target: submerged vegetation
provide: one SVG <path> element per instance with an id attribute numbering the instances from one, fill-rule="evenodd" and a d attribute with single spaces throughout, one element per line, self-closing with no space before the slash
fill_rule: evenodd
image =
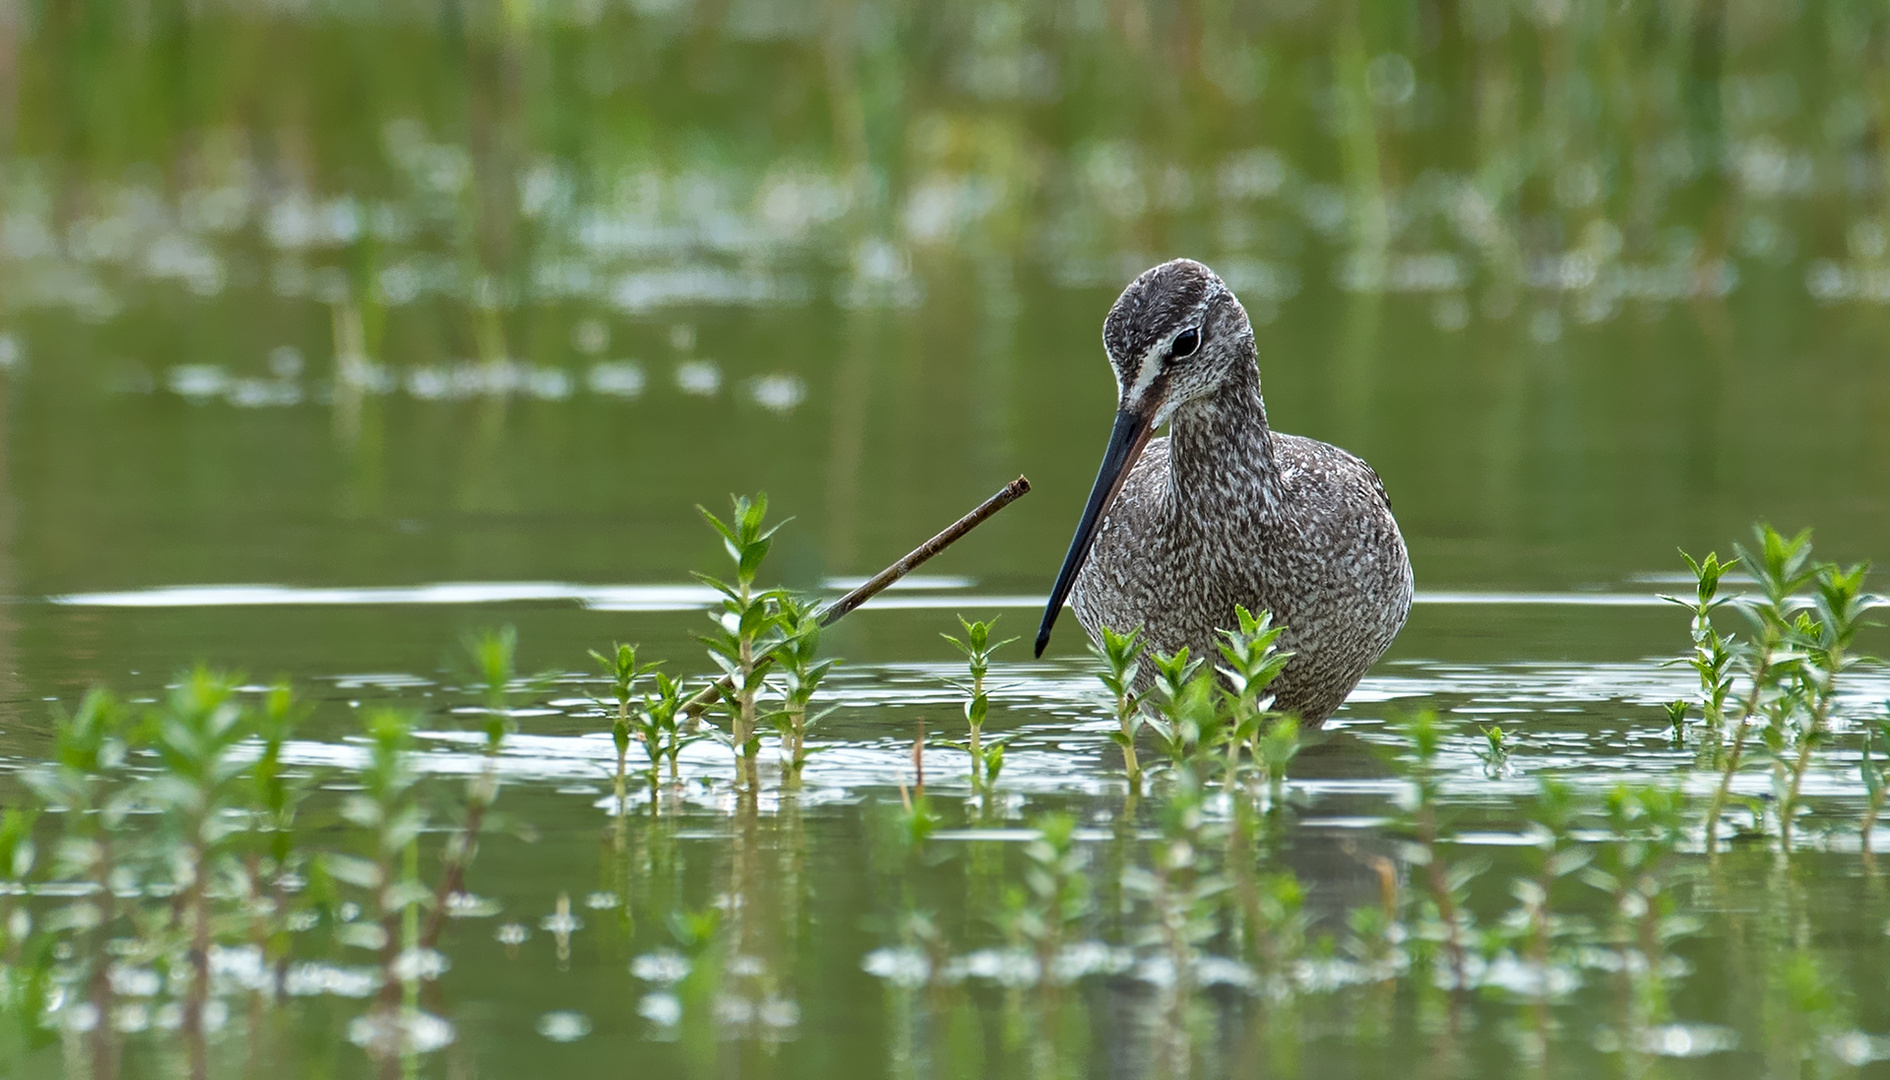
<path id="1" fill-rule="evenodd" d="M 970 779 L 974 790 L 988 791 L 995 787 L 1003 759 L 1002 742 L 984 740 L 982 730 L 989 713 L 990 702 L 986 684 L 995 650 L 1017 639 L 991 640 L 992 622 L 969 622 L 959 616 L 965 635 L 963 639 L 947 634 L 940 635 L 965 656 L 970 680 L 965 686 L 964 714 L 968 729 L 966 740 L 961 745 L 969 757 L 971 766 Z"/>
<path id="2" fill-rule="evenodd" d="M 1692 611 L 1693 648 L 1686 661 L 1698 674 L 1703 757 L 1720 774 L 1705 815 L 1705 843 L 1709 853 L 1717 849 L 1721 822 L 1755 733 L 1771 766 L 1771 815 L 1758 800 L 1749 800 L 1752 831 L 1764 830 L 1768 815 L 1783 847 L 1791 849 L 1799 816 L 1808 809 L 1802 801 L 1802 785 L 1816 749 L 1828 736 L 1841 674 L 1862 660 L 1852 650 L 1869 599 L 1863 591 L 1865 566 L 1844 567 L 1812 559 L 1809 530 L 1788 538 L 1768 526 L 1758 527 L 1753 548 L 1738 547 L 1736 563 L 1722 563 L 1715 552 L 1698 561 L 1685 557 L 1698 582 L 1694 599 L 1668 598 Z M 1735 600 L 1719 596 L 1720 583 L 1735 566 L 1758 585 L 1758 593 Z M 1726 606 L 1735 606 L 1748 625 L 1744 638 L 1722 634 L 1713 616 Z M 1677 730 L 1683 727 L 1688 710 L 1678 702 L 1669 712 Z"/>
<path id="3" fill-rule="evenodd" d="M 1266 687 L 1287 660 L 1271 617 L 1241 610 L 1210 665 L 1186 654 L 1147 655 L 1137 633 L 1103 635 L 1095 712 L 1121 757 L 1108 792 L 1075 806 L 1002 797 L 1004 739 L 989 734 L 999 641 L 989 622 L 960 619 L 967 782 L 907 788 L 875 809 L 866 860 L 882 942 L 859 965 L 883 984 L 884 1069 L 892 1074 L 1082 1075 L 1106 1057 L 1150 1076 L 1235 1075 L 1257 1060 L 1281 1074 L 1355 1075 L 1389 1045 L 1417 1040 L 1446 1075 L 1466 1075 L 1499 1045 L 1533 1075 L 1642 1073 L 1654 1058 L 1751 1050 L 1767 1061 L 1850 1067 L 1890 1055 L 1890 1041 L 1860 1028 L 1876 1000 L 1815 943 L 1832 882 L 1802 875 L 1803 860 L 1864 856 L 1845 902 L 1890 912 L 1870 846 L 1883 808 L 1890 720 L 1855 715 L 1844 694 L 1865 609 L 1864 571 L 1816 561 L 1808 539 L 1761 527 L 1733 561 L 1694 559 L 1688 652 L 1698 694 L 1663 711 L 1693 759 L 1671 782 L 1606 784 L 1514 775 L 1531 742 L 1527 723 L 1473 725 L 1426 708 L 1393 719 L 1366 739 L 1407 794 L 1371 827 L 1310 844 L 1289 770 L 1306 742 L 1293 718 L 1273 711 Z M 555 679 L 520 676 L 517 635 L 508 628 L 466 638 L 464 788 L 441 785 L 416 737 L 441 715 L 365 707 L 345 770 L 291 764 L 308 709 L 288 685 L 259 688 L 209 668 L 184 672 L 157 702 L 128 703 L 97 689 L 57 722 L 48 760 L 20 774 L 31 800 L 0 820 L 7 1062 L 30 1071 L 105 1078 L 159 1068 L 210 1077 L 287 1059 L 280 1010 L 320 1024 L 310 998 L 361 999 L 332 1021 L 388 1076 L 413 1075 L 464 1038 L 442 981 L 466 941 L 453 925 L 497 915 L 500 903 L 473 891 L 494 833 L 532 834 L 498 809 L 503 763 L 525 701 L 541 701 Z M 807 975 L 792 943 L 816 930 L 800 796 L 813 723 L 847 701 L 818 702 L 834 661 L 819 656 L 819 607 L 760 581 L 771 530 L 759 497 L 710 522 L 737 565 L 704 643 L 719 673 L 694 679 L 660 672 L 627 643 L 595 653 L 607 691 L 591 708 L 610 736 L 611 882 L 584 899 L 592 912 L 615 910 L 642 1037 L 676 1041 L 694 1071 L 747 1044 L 776 1055 L 802 1024 Z M 675 827 L 694 791 L 735 794 L 707 895 L 683 873 L 696 858 Z M 1866 800 L 1854 811 L 1809 794 L 1808 778 L 1842 769 L 1853 737 Z M 566 968 L 584 921 L 563 886 L 541 924 Z M 1731 996 L 1709 1017 L 1682 1009 L 1683 987 L 1710 970 Z M 591 1017 L 570 1009 L 541 1016 L 537 1030 L 554 1042 L 584 1037 Z M 1508 785 L 1499 802 L 1464 797 L 1470 771 Z M 514 959 L 533 928 L 506 921 L 493 936 Z M 711 733 L 730 755 L 722 766 L 683 751 Z M 690 732 L 689 701 L 714 697 L 709 731 Z M 1322 848 L 1355 869 L 1302 876 Z M 762 770 L 759 744 L 770 727 L 780 744 L 778 770 Z M 1720 628 L 1729 608 L 1747 621 L 1743 634 Z M 1325 1062 L 1301 1055 L 1313 1031 Z M 1028 840 L 1005 846 L 1021 814 Z"/>

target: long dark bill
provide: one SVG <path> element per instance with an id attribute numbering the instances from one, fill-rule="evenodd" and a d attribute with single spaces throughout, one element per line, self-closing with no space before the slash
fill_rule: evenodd
<path id="1" fill-rule="evenodd" d="M 1046 647 L 1056 620 L 1092 547 L 1101 521 L 1117 497 L 1133 466 L 1154 431 L 1153 414 L 1121 409 L 1117 415 L 1095 483 L 1048 601 L 1035 644 L 1035 655 L 1040 658 Z"/>

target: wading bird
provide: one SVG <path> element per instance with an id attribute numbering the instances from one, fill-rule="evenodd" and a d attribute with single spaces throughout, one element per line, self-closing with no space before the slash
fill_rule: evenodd
<path id="1" fill-rule="evenodd" d="M 1124 290 L 1104 321 L 1103 342 L 1119 386 L 1119 407 L 1097 478 L 1045 610 L 1035 649 L 1040 657 L 1066 597 L 1093 640 L 1104 626 L 1121 633 L 1141 626 L 1149 649 L 1167 654 L 1186 645 L 1192 656 L 1218 660 L 1219 630 L 1237 626 L 1235 606 L 1268 611 L 1286 628 L 1279 645 L 1296 653 L 1272 685 L 1276 707 L 1317 725 L 1334 711 L 1402 628 L 1412 600 L 1412 576 L 1407 552 L 1379 476 L 1360 458 L 1321 441 L 1272 431 L 1261 394 L 1253 329 L 1242 306 L 1218 276 L 1197 261 L 1178 259 L 1146 270 Z M 1150 438 L 1166 422 L 1170 435 Z"/>

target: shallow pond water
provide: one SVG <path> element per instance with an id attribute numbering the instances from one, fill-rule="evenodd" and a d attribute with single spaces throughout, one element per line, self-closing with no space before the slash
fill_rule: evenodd
<path id="1" fill-rule="evenodd" d="M 1694 695 L 1685 614 L 1655 594 L 1691 588 L 1674 549 L 1726 551 L 1757 520 L 1817 528 L 1821 557 L 1881 560 L 1890 536 L 1886 20 L 1872 5 L 1511 3 L 1303 6 L 772 4 L 12 5 L 0 0 L 0 737 L 8 804 L 89 686 L 153 701 L 194 662 L 292 683 L 312 708 L 283 761 L 319 785 L 305 815 L 310 849 L 358 853 L 363 833 L 339 815 L 369 759 L 361 718 L 379 704 L 415 710 L 417 767 L 438 810 L 420 848 L 430 882 L 464 781 L 486 768 L 461 636 L 507 623 L 520 631 L 517 730 L 496 760 L 505 829 L 486 838 L 431 971 L 410 971 L 420 1022 L 395 1070 L 442 1076 L 640 1075 L 1842 1075 L 1890 1071 L 1890 894 L 1860 847 L 1862 733 L 1890 696 L 1881 668 L 1850 671 L 1802 788 L 1810 810 L 1791 855 L 1768 832 L 1706 857 L 1697 820 L 1717 775 L 1672 736 L 1664 704 Z M 1356 450 L 1381 472 L 1410 545 L 1420 593 L 1409 627 L 1339 715 L 1295 757 L 1282 792 L 1207 798 L 1189 825 L 1164 787 L 1130 800 L 1103 692 L 1070 624 L 1041 663 L 999 651 L 988 731 L 1011 739 L 995 793 L 968 784 L 957 655 L 938 638 L 962 615 L 1028 633 L 1092 477 L 1113 405 L 1098 333 L 1110 300 L 1135 271 L 1182 253 L 1217 266 L 1253 315 L 1272 422 Z M 737 795 L 727 750 L 698 742 L 681 755 L 681 783 L 613 798 L 614 751 L 589 650 L 631 640 L 674 673 L 702 672 L 707 591 L 688 576 L 722 557 L 692 507 L 763 489 L 787 524 L 769 563 L 784 584 L 828 596 L 896 557 L 1021 471 L 1037 490 L 827 634 L 831 704 L 799 792 L 782 791 L 769 742 L 758 797 Z M 217 1075 L 357 1076 L 373 1071 L 380 958 L 325 922 L 295 931 L 292 966 L 271 977 L 239 933 L 219 944 L 206 1066 Z M 175 971 L 135 947 L 163 927 L 119 925 L 110 1016 L 8 990 L 0 1059 L 17 1076 L 102 1075 L 92 1032 L 110 1030 L 127 1077 L 189 1071 Z M 1602 867 L 1634 847 L 1606 819 L 1621 784 L 1686 791 L 1693 816 L 1657 874 L 1651 938 L 1624 937 L 1621 899 L 1586 877 L 1558 882 L 1553 963 L 1529 955 L 1511 882 L 1538 872 L 1530 822 L 1544 778 L 1568 782 L 1582 806 L 1568 839 Z M 1468 958 L 1446 971 L 1396 723 L 1429 708 L 1462 722 L 1436 759 L 1442 859 L 1461 869 Z M 1088 887 L 1050 956 L 1020 947 L 1045 814 L 1071 815 L 1070 854 Z M 48 815 L 19 909 L 48 921 L 74 886 L 49 869 L 59 815 Z M 1774 776 L 1760 754 L 1736 778 L 1735 824 L 1765 827 Z M 932 833 L 906 843 L 921 722 Z M 1289 872 L 1305 894 L 1271 915 L 1253 912 Z M 1216 894 L 1171 864 L 1182 834 Z M 1489 724 L 1506 732 L 1507 760 L 1483 757 Z"/>

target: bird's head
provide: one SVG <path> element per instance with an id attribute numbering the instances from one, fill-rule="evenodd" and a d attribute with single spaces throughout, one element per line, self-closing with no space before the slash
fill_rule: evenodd
<path id="1" fill-rule="evenodd" d="M 1036 643 L 1036 654 L 1041 656 L 1055 620 L 1089 552 L 1101 522 L 1154 431 L 1191 403 L 1209 398 L 1225 387 L 1257 379 L 1252 328 L 1244 309 L 1219 277 L 1202 263 L 1179 258 L 1142 272 L 1122 293 L 1104 321 L 1103 341 L 1119 386 L 1118 412 L 1095 484 L 1050 597 Z"/>
<path id="2" fill-rule="evenodd" d="M 1144 271 L 1121 294 L 1105 319 L 1102 339 L 1119 386 L 1119 414 L 1137 416 L 1151 432 L 1190 402 L 1211 396 L 1229 382 L 1253 380 L 1255 369 L 1253 334 L 1246 312 L 1220 278 L 1204 264 L 1188 259 L 1176 259 Z"/>

